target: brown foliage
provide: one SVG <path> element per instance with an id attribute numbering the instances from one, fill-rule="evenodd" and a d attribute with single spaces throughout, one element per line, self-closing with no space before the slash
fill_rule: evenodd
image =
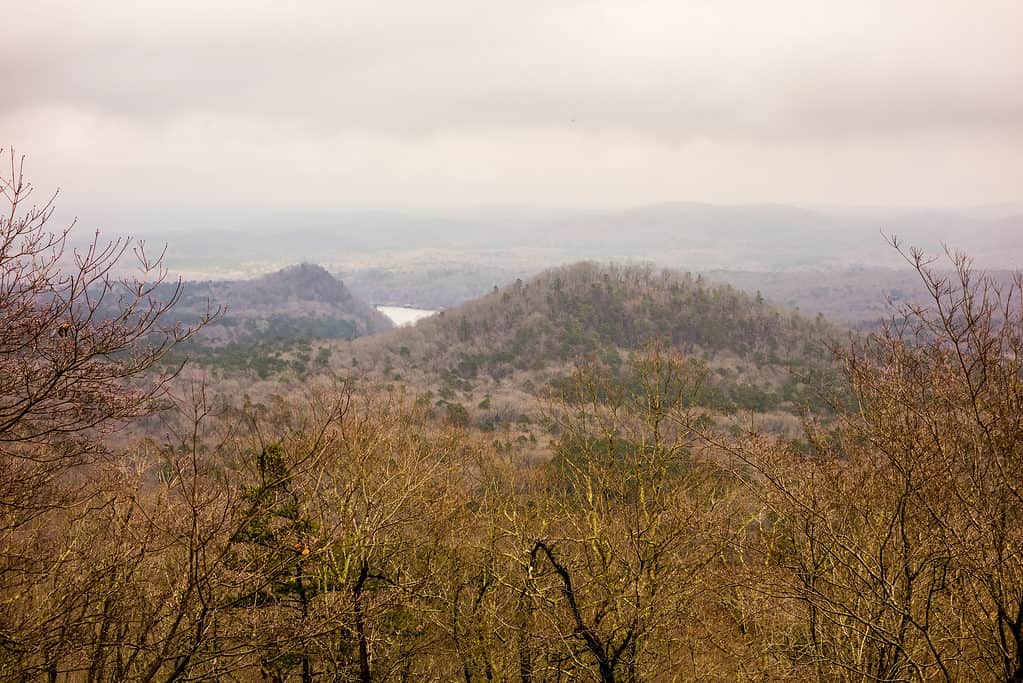
<path id="1" fill-rule="evenodd" d="M 0 193 L 7 204 L 0 218 L 0 583 L 4 617 L 0 622 L 0 640 L 10 655 L 41 651 L 48 658 L 54 636 L 78 628 L 78 602 L 64 602 L 57 613 L 22 611 L 28 596 L 50 603 L 59 595 L 84 595 L 113 577 L 74 561 L 81 554 L 88 559 L 99 518 L 118 518 L 118 498 L 106 496 L 109 480 L 101 457 L 110 453 L 106 436 L 125 420 L 153 412 L 173 373 L 152 376 L 149 372 L 173 345 L 183 340 L 214 315 L 209 311 L 195 328 L 168 323 L 166 318 L 180 291 L 176 288 L 166 300 L 153 295 L 166 276 L 160 259 L 147 257 L 142 243 L 120 240 L 104 244 L 97 235 L 84 249 L 69 248 L 72 225 L 51 233 L 49 226 L 55 194 L 40 205 L 29 204 L 33 187 L 23 178 L 23 160 L 10 151 L 8 171 L 0 173 Z M 134 277 L 118 274 L 129 248 L 138 261 Z M 128 572 L 136 546 L 120 549 Z M 67 593 L 60 586 L 76 586 Z"/>
<path id="2" fill-rule="evenodd" d="M 903 307 L 883 332 L 840 353 L 859 405 L 833 428 L 810 430 L 811 450 L 803 454 L 755 435 L 730 450 L 747 469 L 739 470 L 763 508 L 743 550 L 748 587 L 769 597 L 770 615 L 761 615 L 772 628 L 754 648 L 776 652 L 780 669 L 795 667 L 799 676 L 833 680 L 1019 680 L 1023 675 L 1023 580 L 1020 482 L 1023 475 L 1023 397 L 1021 355 L 1020 279 L 1007 289 L 973 272 L 966 257 L 951 253 L 955 277 L 938 275 L 919 252 L 906 254 L 931 295 L 929 305 Z"/>
<path id="3" fill-rule="evenodd" d="M 931 296 L 927 305 L 904 307 L 881 333 L 838 351 L 855 398 L 855 406 L 809 426 L 802 441 L 720 429 L 698 402 L 706 367 L 667 345 L 651 344 L 620 360 L 585 363 L 542 406 L 552 450 L 546 462 L 515 461 L 451 409 L 447 425 L 425 417 L 431 406 L 390 387 L 314 382 L 265 406 L 214 397 L 202 381 L 180 391 L 162 426 L 133 447 L 115 450 L 105 432 L 129 417 L 150 412 L 168 379 L 145 374 L 167 348 L 190 332 L 159 323 L 171 303 L 152 300 L 148 284 L 112 276 L 125 244 L 80 253 L 69 275 L 62 267 L 67 233 L 46 233 L 49 205 L 17 214 L 27 192 L 16 165 L 5 187 L 13 208 L 0 227 L 6 238 L 0 257 L 0 520 L 0 678 L 14 680 L 516 680 L 520 681 L 775 680 L 862 681 L 1023 680 L 1023 280 L 1007 288 L 974 273 L 967 258 L 952 254 L 955 278 L 942 276 L 916 251 L 906 254 Z M 585 268 L 557 285 L 602 297 Z M 654 277 L 626 270 L 612 287 Z M 520 284 L 507 295 L 523 307 L 531 301 Z M 691 282 L 694 303 L 706 304 L 707 292 Z"/>

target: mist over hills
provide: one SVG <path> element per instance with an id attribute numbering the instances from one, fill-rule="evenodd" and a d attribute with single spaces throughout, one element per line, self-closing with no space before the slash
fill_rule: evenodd
<path id="1" fill-rule="evenodd" d="M 227 316 L 184 349 L 200 365 L 222 367 L 240 377 L 247 373 L 264 380 L 326 372 L 407 386 L 436 395 L 439 408 L 458 410 L 459 420 L 491 425 L 534 412 L 536 399 L 565 379 L 579 363 L 598 362 L 618 374 L 631 354 L 654 342 L 671 345 L 707 368 L 707 381 L 701 402 L 726 415 L 738 410 L 795 415 L 806 409 L 827 409 L 819 393 L 836 375 L 828 345 L 850 333 L 834 323 L 870 331 L 893 313 L 892 305 L 924 300 L 927 294 L 913 269 L 858 268 L 827 273 L 805 270 L 783 272 L 713 271 L 696 274 L 649 265 L 582 262 L 529 274 L 508 269 L 477 267 L 362 271 L 349 276 L 353 290 L 319 265 L 303 264 L 249 280 L 186 283 L 178 314 L 197 317 L 208 300 L 228 307 Z M 377 303 L 433 303 L 442 312 L 411 327 L 396 329 L 366 301 Z M 997 281 L 1009 282 L 1011 272 L 994 272 Z"/>
<path id="2" fill-rule="evenodd" d="M 984 267 L 1013 267 L 1023 260 L 1023 215 L 1002 216 L 991 220 L 953 211 L 877 211 L 866 213 L 844 213 L 781 205 L 724 206 L 694 203 L 670 203 L 616 212 L 593 214 L 555 221 L 533 236 L 542 244 L 571 243 L 599 257 L 635 256 L 652 260 L 660 264 L 699 270 L 716 269 L 783 271 L 795 269 L 890 265 L 901 266 L 900 260 L 886 244 L 883 235 L 897 235 L 901 241 L 934 253 L 947 244 L 968 252 Z"/>
<path id="3" fill-rule="evenodd" d="M 343 272 L 339 274 L 353 292 L 363 299 L 378 305 L 402 305 L 430 309 L 441 309 L 453 307 L 484 295 L 493 289 L 536 274 L 537 269 L 465 263 L 416 267 L 378 267 Z"/>
<path id="4" fill-rule="evenodd" d="M 296 345 L 362 337 L 357 343 L 331 347 L 336 371 L 407 381 L 416 386 L 463 391 L 465 401 L 478 402 L 486 393 L 505 389 L 519 395 L 549 384 L 582 358 L 619 365 L 625 356 L 651 342 L 666 342 L 714 366 L 715 406 L 795 410 L 807 387 L 793 385 L 792 370 L 819 372 L 830 364 L 826 342 L 844 334 L 833 323 L 870 330 L 893 313 L 892 304 L 924 300 L 926 292 L 912 269 L 848 269 L 831 273 L 796 270 L 785 272 L 712 271 L 696 274 L 646 265 L 583 262 L 531 274 L 506 269 L 484 268 L 361 271 L 351 276 L 352 289 L 318 265 L 304 264 L 248 280 L 187 283 L 177 313 L 185 320 L 199 315 L 207 301 L 229 308 L 224 318 L 187 349 L 202 363 L 224 363 L 224 352 L 215 349 L 229 347 L 227 363 L 237 369 L 257 369 L 261 377 L 295 368 L 308 372 L 307 363 L 289 364 L 289 350 Z M 397 329 L 367 302 L 433 304 L 443 312 L 410 328 Z M 992 275 L 1007 283 L 1012 274 L 1001 270 Z"/>
<path id="5" fill-rule="evenodd" d="M 946 244 L 969 253 L 983 268 L 1013 268 L 1023 261 L 1023 215 L 1010 206 L 988 210 L 812 209 L 781 205 L 718 205 L 694 203 L 670 203 L 617 211 L 525 211 L 481 210 L 447 213 L 375 211 L 229 215 L 182 211 L 153 220 L 142 215 L 120 225 L 169 242 L 169 260 L 188 275 L 266 272 L 297 261 L 314 261 L 345 275 L 368 269 L 444 263 L 483 265 L 517 271 L 542 268 L 585 259 L 639 259 L 688 270 L 733 270 L 778 271 L 812 268 L 902 266 L 899 259 L 886 244 L 882 234 L 899 236 L 904 242 L 937 253 Z"/>
<path id="6" fill-rule="evenodd" d="M 897 305 L 927 301 L 928 292 L 918 273 L 908 267 L 900 268 L 857 267 L 822 271 L 812 270 L 795 270 L 780 272 L 768 272 L 717 270 L 702 272 L 710 281 L 726 283 L 743 291 L 758 292 L 772 303 L 813 316 L 819 313 L 829 320 L 858 330 L 875 330 L 895 313 Z M 1012 281 L 1015 272 L 1008 270 L 988 270 L 984 273 L 1005 287 Z M 936 262 L 936 272 L 948 276 L 953 274 L 947 269 L 947 261 Z"/>
<path id="7" fill-rule="evenodd" d="M 455 306 L 545 269 L 585 259 L 646 264 L 701 273 L 749 292 L 760 291 L 768 301 L 859 328 L 872 328 L 889 313 L 886 299 L 902 300 L 923 294 L 918 277 L 908 269 L 902 257 L 886 243 L 886 235 L 938 256 L 946 246 L 967 252 L 981 270 L 1008 269 L 996 275 L 1003 280 L 1023 262 L 1023 214 L 1016 205 L 958 210 L 896 209 L 816 209 L 779 205 L 728 206 L 694 203 L 671 203 L 618 211 L 467 210 L 447 213 L 375 211 L 236 215 L 171 212 L 149 227 L 169 243 L 167 260 L 189 280 L 252 278 L 295 262 L 314 261 L 342 278 L 353 294 L 367 303 L 440 309 Z"/>
<path id="8" fill-rule="evenodd" d="M 821 312 L 830 321 L 858 329 L 874 329 L 893 313 L 892 304 L 925 300 L 927 292 L 918 274 L 908 267 L 897 268 L 857 266 L 844 268 L 822 269 L 809 268 L 780 271 L 763 271 L 719 269 L 696 271 L 712 282 L 727 284 L 745 292 L 761 294 L 768 302 L 813 316 Z M 493 288 L 537 275 L 541 268 L 515 268 L 466 263 L 418 267 L 404 266 L 370 268 L 343 273 L 342 277 L 354 293 L 364 300 L 382 304 L 405 305 L 434 309 L 454 307 L 490 292 Z M 1012 270 L 985 270 L 996 281 L 1007 285 L 1014 275 Z M 937 270 L 944 270 L 940 261 Z"/>

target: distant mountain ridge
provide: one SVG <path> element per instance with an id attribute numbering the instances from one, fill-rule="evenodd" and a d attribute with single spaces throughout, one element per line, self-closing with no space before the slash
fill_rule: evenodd
<path id="1" fill-rule="evenodd" d="M 808 208 L 781 204 L 722 205 L 691 202 L 672 202 L 620 210 L 507 212 L 498 210 L 435 212 L 344 211 L 261 216 L 207 215 L 200 211 L 177 217 L 172 228 L 160 228 L 168 218 L 144 222 L 171 245 L 167 257 L 186 272 L 217 272 L 265 268 L 272 264 L 310 259 L 349 276 L 361 269 L 423 267 L 424 252 L 430 251 L 431 267 L 446 255 L 468 265 L 487 264 L 515 272 L 586 259 L 649 259 L 664 267 L 682 267 L 689 270 L 735 270 L 774 271 L 812 267 L 901 266 L 901 260 L 886 245 L 881 233 L 898 235 L 906 243 L 936 254 L 944 243 L 970 253 L 979 267 L 1014 269 L 1023 263 L 1023 215 L 1009 206 L 996 210 Z"/>
<path id="2" fill-rule="evenodd" d="M 200 342 L 204 344 L 247 343 L 301 339 L 353 338 L 382 331 L 392 327 L 390 320 L 367 303 L 354 296 L 342 282 L 318 265 L 304 263 L 248 280 L 192 282 L 184 283 L 181 299 L 175 310 L 176 315 L 185 319 L 199 315 L 205 308 L 208 301 L 214 308 L 219 306 L 225 309 L 221 320 L 202 331 Z"/>

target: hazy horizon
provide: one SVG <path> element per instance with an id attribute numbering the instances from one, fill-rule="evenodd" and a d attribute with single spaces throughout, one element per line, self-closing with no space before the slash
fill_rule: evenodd
<path id="1" fill-rule="evenodd" d="M 1023 5 L 1010 1 L 876 4 L 849 0 L 760 2 L 531 1 L 505 6 L 455 0 L 436 2 L 187 2 L 162 5 L 40 0 L 5 11 L 6 36 L 0 48 L 5 97 L 0 100 L 0 143 L 29 156 L 29 175 L 42 192 L 62 187 L 61 211 L 82 216 L 90 226 L 120 212 L 154 216 L 169 207 L 221 212 L 388 210 L 429 211 L 513 208 L 618 210 L 675 201 L 746 205 L 956 208 L 1019 204 L 1023 164 Z"/>

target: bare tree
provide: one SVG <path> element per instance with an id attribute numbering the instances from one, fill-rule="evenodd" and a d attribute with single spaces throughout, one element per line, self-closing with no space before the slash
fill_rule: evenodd
<path id="1" fill-rule="evenodd" d="M 23 176 L 23 160 L 10 150 L 8 170 L 0 175 L 0 192 L 7 205 L 0 217 L 0 502 L 25 509 L 34 491 L 43 491 L 54 474 L 104 451 L 98 432 L 116 427 L 122 420 L 151 413 L 175 369 L 151 374 L 172 346 L 187 338 L 216 314 L 210 310 L 195 326 L 185 327 L 166 318 L 182 292 L 180 280 L 168 289 L 162 286 L 168 276 L 161 259 L 148 256 L 143 242 L 124 238 L 102 243 L 98 234 L 81 250 L 69 246 L 73 224 L 52 232 L 48 225 L 54 209 L 55 193 L 40 204 L 32 204 L 33 187 Z M 127 255 L 135 256 L 136 266 L 132 274 L 122 275 Z M 31 502 L 46 505 L 37 495 Z"/>
<path id="2" fill-rule="evenodd" d="M 757 649 L 782 654 L 803 678 L 827 680 L 1023 680 L 1023 496 L 1023 422 L 1021 279 L 1002 289 L 991 278 L 976 274 L 966 256 L 950 252 L 951 271 L 940 272 L 921 252 L 903 252 L 930 294 L 925 304 L 900 307 L 882 332 L 838 351 L 855 398 L 855 409 L 843 411 L 837 424 L 810 428 L 805 449 L 753 434 L 734 448 L 718 437 L 710 437 L 738 458 L 737 472 L 762 506 L 740 555 L 751 570 L 747 584 L 770 598 Z"/>
<path id="3" fill-rule="evenodd" d="M 565 659 L 558 668 L 580 670 L 601 681 L 640 681 L 678 674 L 682 666 L 693 665 L 692 634 L 698 630 L 703 590 L 701 574 L 718 559 L 727 541 L 727 507 L 715 487 L 714 467 L 694 456 L 694 431 L 700 417 L 694 400 L 702 381 L 702 368 L 671 349 L 655 345 L 633 355 L 626 377 L 608 378 L 597 366 L 580 369 L 569 389 L 549 403 L 546 411 L 557 437 L 548 506 L 553 513 L 533 535 L 526 558 L 527 592 L 564 647 Z"/>
<path id="4" fill-rule="evenodd" d="M 108 494 L 112 479 L 103 473 L 103 464 L 111 464 L 108 434 L 129 419 L 154 412 L 178 367 L 160 367 L 168 351 L 217 315 L 211 310 L 192 327 L 170 322 L 167 315 L 181 294 L 181 282 L 169 285 L 161 257 L 150 258 L 143 243 L 125 239 L 103 242 L 97 233 L 84 248 L 71 248 L 72 225 L 50 230 L 56 192 L 40 203 L 33 203 L 33 188 L 23 175 L 24 160 L 11 150 L 0 173 L 0 194 L 6 204 L 0 212 L 0 606 L 0 650 L 16 664 L 25 653 L 51 642 L 56 630 L 70 631 L 80 620 L 82 603 L 59 587 L 72 585 L 61 570 L 72 565 L 85 572 L 75 578 L 80 584 L 98 576 L 71 561 L 95 529 L 94 516 L 116 522 L 124 497 Z M 30 616 L 32 601 L 39 597 L 53 608 L 45 624 Z M 125 571 L 130 571 L 132 549 L 124 549 Z M 131 275 L 124 269 L 131 256 L 137 261 Z M 90 594 L 99 584 L 77 591 Z M 69 599 L 57 604 L 54 599 L 62 594 Z"/>

